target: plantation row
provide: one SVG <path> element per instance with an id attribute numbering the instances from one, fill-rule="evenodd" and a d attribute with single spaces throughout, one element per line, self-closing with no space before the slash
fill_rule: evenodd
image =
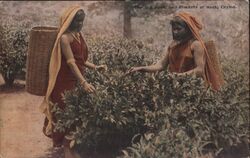
<path id="1" fill-rule="evenodd" d="M 109 71 L 101 72 L 87 71 L 85 75 L 87 80 L 97 88 L 96 94 L 88 94 L 79 87 L 64 94 L 64 100 L 66 104 L 66 109 L 62 110 L 55 107 L 53 110 L 56 114 L 58 121 L 56 125 L 56 130 L 63 131 L 71 127 L 70 135 L 66 137 L 71 140 L 71 146 L 81 151 L 86 150 L 101 152 L 105 152 L 109 151 L 113 153 L 113 157 L 126 158 L 161 158 L 198 157 L 205 154 L 210 153 L 215 157 L 225 157 L 228 155 L 235 157 L 243 157 L 249 155 L 249 133 L 248 129 L 249 121 L 249 89 L 248 85 L 249 81 L 247 68 L 247 64 L 242 64 L 238 61 L 229 60 L 223 57 L 221 59 L 224 76 L 226 83 L 221 91 L 215 92 L 205 87 L 201 79 L 190 76 L 176 76 L 165 71 L 153 74 L 145 73 L 124 74 L 131 66 L 146 65 L 152 63 L 152 56 L 160 53 L 139 41 L 135 40 L 128 40 L 120 38 L 108 38 L 88 37 L 87 41 L 89 49 L 90 59 L 96 64 L 107 64 Z M 5 26 L 1 26 L 0 31 L 1 52 L 0 57 L 0 71 L 4 78 L 6 83 L 11 85 L 15 79 L 21 74 L 25 77 L 25 69 L 28 33 L 18 28 L 12 30 Z"/>

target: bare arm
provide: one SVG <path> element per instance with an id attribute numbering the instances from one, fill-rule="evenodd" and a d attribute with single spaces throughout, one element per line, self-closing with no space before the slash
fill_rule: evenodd
<path id="1" fill-rule="evenodd" d="M 167 56 L 166 54 L 155 64 L 147 66 L 143 66 L 141 70 L 141 71 L 146 72 L 152 72 L 161 71 L 167 66 L 168 62 Z"/>
<path id="2" fill-rule="evenodd" d="M 71 71 L 81 84 L 86 91 L 89 92 L 94 92 L 94 90 L 95 90 L 93 86 L 87 83 L 87 82 L 81 73 L 78 67 L 75 62 L 75 61 L 70 45 L 70 37 L 68 35 L 64 34 L 61 38 L 61 45 L 62 53 L 64 56 Z"/>
<path id="3" fill-rule="evenodd" d="M 205 54 L 204 49 L 199 41 L 194 41 L 191 46 L 191 50 L 192 50 L 194 54 L 194 58 L 196 66 L 195 68 L 186 72 L 182 73 L 179 74 L 181 75 L 191 75 L 193 74 L 201 77 L 202 76 L 204 72 L 203 72 L 205 65 L 204 56 Z"/>
<path id="4" fill-rule="evenodd" d="M 96 68 L 96 65 L 92 63 L 91 63 L 88 61 L 87 60 L 84 64 L 87 68 L 94 69 Z"/>
<path id="5" fill-rule="evenodd" d="M 162 71 L 168 64 L 168 51 L 169 50 L 165 49 L 163 57 L 155 64 L 154 64 L 147 66 L 133 67 L 129 70 L 129 74 L 131 72 L 139 71 L 146 72 L 151 72 Z"/>
<path id="6" fill-rule="evenodd" d="M 94 70 L 98 70 L 99 71 L 100 70 L 104 70 L 105 72 L 108 68 L 107 69 L 107 65 L 96 65 L 88 61 L 87 60 L 84 64 L 85 66 L 89 68 Z"/>

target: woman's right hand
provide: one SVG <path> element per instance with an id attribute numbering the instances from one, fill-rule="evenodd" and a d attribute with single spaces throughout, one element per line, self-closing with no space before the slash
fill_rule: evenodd
<path id="1" fill-rule="evenodd" d="M 142 71 L 143 69 L 143 67 L 131 67 L 127 72 L 126 74 L 128 74 L 138 71 Z"/>
<path id="2" fill-rule="evenodd" d="M 81 84 L 84 90 L 89 93 L 94 93 L 95 91 L 95 90 L 94 86 L 86 82 L 82 83 L 84 84 Z"/>

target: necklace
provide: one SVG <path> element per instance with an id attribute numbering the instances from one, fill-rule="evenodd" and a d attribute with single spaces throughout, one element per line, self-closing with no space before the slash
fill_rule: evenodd
<path id="1" fill-rule="evenodd" d="M 81 43 L 80 40 L 80 34 L 78 33 L 74 34 L 76 33 L 71 33 L 74 39 L 75 39 L 80 43 Z"/>

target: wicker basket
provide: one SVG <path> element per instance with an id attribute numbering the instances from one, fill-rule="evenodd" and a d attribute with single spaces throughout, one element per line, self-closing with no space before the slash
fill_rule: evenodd
<path id="1" fill-rule="evenodd" d="M 28 52 L 27 63 L 26 84 L 26 91 L 30 93 L 35 95 L 44 96 L 46 92 L 47 88 L 48 80 L 48 70 L 51 53 L 57 34 L 57 30 L 59 30 L 55 27 L 35 27 L 31 29 L 29 43 Z"/>
<path id="2" fill-rule="evenodd" d="M 208 54 L 211 60 L 213 67 L 214 68 L 216 72 L 219 76 L 220 81 L 223 81 L 223 77 L 224 79 L 223 75 L 220 62 L 219 59 L 216 49 L 214 42 L 215 41 L 209 40 L 211 41 L 206 41 L 205 43 L 206 49 L 207 47 Z"/>

